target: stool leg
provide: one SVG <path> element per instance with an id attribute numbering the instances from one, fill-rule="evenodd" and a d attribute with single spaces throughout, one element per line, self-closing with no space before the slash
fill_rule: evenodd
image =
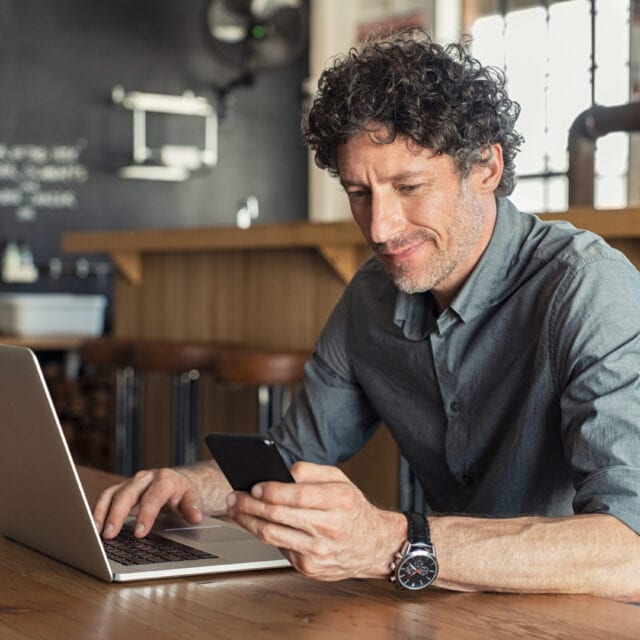
<path id="1" fill-rule="evenodd" d="M 198 459 L 199 433 L 200 420 L 199 411 L 199 382 L 200 374 L 196 369 L 173 376 L 172 381 L 173 386 L 172 403 L 172 457 L 173 465 L 191 464 Z"/>
<path id="2" fill-rule="evenodd" d="M 115 460 L 116 472 L 125 475 L 132 475 L 140 466 L 140 455 L 141 441 L 139 411 L 139 381 L 133 366 L 116 369 L 116 418 L 115 441 Z"/>
<path id="3" fill-rule="evenodd" d="M 414 494 L 413 501 L 413 511 L 420 513 L 425 513 L 425 501 L 423 488 L 415 476 L 412 471 L 412 482 Z"/>
<path id="4" fill-rule="evenodd" d="M 271 390 L 269 385 L 258 385 L 258 433 L 262 435 L 266 435 L 271 425 L 270 409 L 271 401 Z"/>
<path id="5" fill-rule="evenodd" d="M 264 435 L 276 424 L 281 420 L 291 400 L 290 389 L 285 385 L 259 385 L 258 390 L 258 433 Z"/>
<path id="6" fill-rule="evenodd" d="M 401 511 L 411 510 L 413 506 L 413 488 L 411 480 L 411 471 L 408 461 L 402 456 L 400 456 L 399 467 L 399 506 Z"/>
<path id="7" fill-rule="evenodd" d="M 420 513 L 424 512 L 424 492 L 419 482 L 415 476 L 407 460 L 402 456 L 400 456 L 399 473 L 399 483 L 400 487 L 399 506 L 401 511 L 415 511 Z"/>

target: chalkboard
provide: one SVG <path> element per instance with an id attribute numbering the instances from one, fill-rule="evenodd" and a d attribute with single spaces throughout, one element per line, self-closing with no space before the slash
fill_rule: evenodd
<path id="1" fill-rule="evenodd" d="M 128 180 L 118 177 L 118 168 L 132 161 L 132 114 L 112 101 L 113 86 L 122 85 L 125 90 L 174 95 L 190 90 L 216 104 L 216 88 L 229 82 L 238 72 L 216 58 L 206 41 L 204 23 L 206 0 L 0 0 L 0 240 L 23 238 L 31 245 L 37 264 L 61 256 L 60 237 L 67 230 L 147 228 L 235 224 L 241 198 L 256 196 L 260 211 L 257 224 L 305 219 L 307 198 L 306 155 L 299 133 L 302 82 L 308 72 L 305 55 L 286 67 L 260 74 L 250 86 L 240 87 L 231 96 L 229 114 L 218 125 L 218 165 L 183 182 Z M 198 131 L 188 119 L 158 117 L 148 119 L 149 134 L 176 143 L 197 144 Z"/>

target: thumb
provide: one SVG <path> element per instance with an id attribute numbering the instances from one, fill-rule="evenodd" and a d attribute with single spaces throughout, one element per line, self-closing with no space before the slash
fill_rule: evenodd
<path id="1" fill-rule="evenodd" d="M 202 520 L 203 517 L 200 496 L 194 490 L 187 490 L 178 504 L 178 509 L 185 520 L 192 524 L 199 524 Z"/>

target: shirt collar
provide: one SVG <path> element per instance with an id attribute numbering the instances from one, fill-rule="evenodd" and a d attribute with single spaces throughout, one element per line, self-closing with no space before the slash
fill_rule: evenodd
<path id="1" fill-rule="evenodd" d="M 402 329 L 406 338 L 413 340 L 421 340 L 435 330 L 442 334 L 456 317 L 464 322 L 468 322 L 484 310 L 502 300 L 508 293 L 510 284 L 507 277 L 510 269 L 518 259 L 518 253 L 528 226 L 524 221 L 529 217 L 522 214 L 507 198 L 499 198 L 496 223 L 489 243 L 484 253 L 447 310 L 437 317 L 433 296 L 429 293 L 408 294 L 401 291 L 397 293 L 394 314 L 394 323 Z"/>

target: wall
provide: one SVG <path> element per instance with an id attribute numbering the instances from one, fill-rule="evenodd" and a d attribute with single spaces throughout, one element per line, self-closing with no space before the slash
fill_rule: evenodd
<path id="1" fill-rule="evenodd" d="M 416 25 L 431 29 L 435 23 L 435 0 L 351 0 L 346 3 L 342 0 L 315 0 L 311 5 L 310 78 L 308 84 L 309 94 L 315 91 L 320 74 L 334 56 L 348 52 L 368 31 L 377 29 L 384 30 Z M 325 222 L 351 220 L 351 216 L 348 201 L 337 180 L 315 166 L 312 155 L 309 153 L 309 218 L 315 222 Z"/>
<path id="2" fill-rule="evenodd" d="M 305 219 L 307 191 L 306 154 L 299 135 L 301 84 L 308 71 L 305 55 L 287 67 L 260 75 L 252 86 L 239 88 L 232 94 L 230 114 L 219 127 L 219 159 L 216 168 L 181 183 L 124 180 L 116 175 L 117 167 L 130 162 L 132 143 L 132 114 L 111 102 L 113 85 L 122 84 L 124 89 L 177 95 L 188 89 L 215 102 L 216 90 L 237 74 L 218 60 L 208 45 L 204 25 L 206 0 L 0 0 L 0 239 L 23 237 L 31 243 L 38 264 L 60 255 L 60 236 L 66 230 L 164 227 L 235 224 L 240 199 L 252 194 L 260 200 L 259 223 Z M 192 120 L 158 118 L 150 122 L 149 133 L 174 143 L 199 141 Z M 53 284 L 44 278 L 37 287 L 46 289 Z"/>

